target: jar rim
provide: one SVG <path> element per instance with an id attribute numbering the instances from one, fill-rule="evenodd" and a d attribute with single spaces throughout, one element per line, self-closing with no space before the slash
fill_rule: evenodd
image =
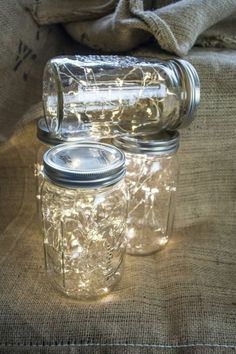
<path id="1" fill-rule="evenodd" d="M 200 103 L 200 80 L 197 72 L 194 66 L 189 62 L 187 60 L 174 58 L 169 63 L 174 71 L 177 71 L 181 79 L 181 82 L 185 90 L 185 94 L 183 100 L 182 110 L 180 114 L 181 118 L 180 124 L 173 129 L 181 128 L 179 129 L 185 128 L 190 125 L 195 118 L 196 113 Z"/>
<path id="2" fill-rule="evenodd" d="M 53 182 L 66 187 L 79 188 L 91 188 L 108 186 L 116 183 L 122 179 L 126 172 L 125 165 L 125 158 L 124 153 L 117 148 L 108 144 L 91 142 L 81 142 L 77 143 L 68 143 L 53 147 L 45 153 L 43 158 L 45 175 Z"/>
<path id="3" fill-rule="evenodd" d="M 70 134 L 70 131 L 65 129 L 60 131 L 60 133 L 54 134 L 50 132 L 48 128 L 46 119 L 43 117 L 37 121 L 37 138 L 42 142 L 45 144 L 53 146 L 64 143 L 69 142 L 76 142 L 88 140 L 96 140 L 95 138 L 90 136 L 90 134 L 89 130 L 80 131 L 75 134 Z"/>
<path id="4" fill-rule="evenodd" d="M 47 125 L 46 121 L 42 116 L 37 122 L 37 138 L 42 142 L 46 144 L 54 146 L 63 142 L 63 140 L 61 140 L 59 136 L 54 135 L 50 133 L 48 128 Z"/>
<path id="5" fill-rule="evenodd" d="M 113 144 L 117 147 L 128 152 L 139 154 L 156 155 L 165 155 L 174 153 L 178 150 L 179 146 L 179 133 L 176 131 L 160 131 L 162 132 L 148 134 L 137 137 L 129 135 L 122 136 L 117 138 L 113 139 Z"/>

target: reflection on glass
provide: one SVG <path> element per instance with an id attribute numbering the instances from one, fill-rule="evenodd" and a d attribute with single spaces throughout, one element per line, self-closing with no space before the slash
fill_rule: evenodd
<path id="1" fill-rule="evenodd" d="M 80 131 L 89 130 L 91 135 L 97 137 L 110 137 L 128 133 L 133 134 L 167 128 L 173 129 L 191 122 L 193 113 L 199 102 L 199 80 L 196 72 L 192 65 L 184 60 L 166 61 L 128 57 L 108 56 L 76 56 L 72 57 L 61 57 L 53 59 L 47 64 L 44 73 L 43 98 L 45 114 L 49 130 L 60 135 L 67 134 L 76 134 Z"/>

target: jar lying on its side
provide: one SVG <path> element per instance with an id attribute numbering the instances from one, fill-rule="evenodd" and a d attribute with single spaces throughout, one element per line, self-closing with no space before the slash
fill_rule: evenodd
<path id="1" fill-rule="evenodd" d="M 125 158 L 123 153 L 116 148 L 108 145 L 91 142 L 85 143 L 62 144 L 51 149 L 44 155 L 44 171 L 45 177 L 42 189 L 42 211 L 44 238 L 45 260 L 47 272 L 54 285 L 66 295 L 81 299 L 92 298 L 108 293 L 121 277 L 123 266 L 123 258 L 125 251 L 125 229 L 127 217 L 127 199 L 126 186 L 124 182 L 125 168 Z"/>
<path id="2" fill-rule="evenodd" d="M 193 120 L 200 101 L 200 84 L 198 75 L 194 67 L 188 61 L 181 59 L 163 61 L 156 58 L 142 58 L 114 56 L 103 56 L 81 56 L 59 57 L 51 59 L 47 64 L 44 71 L 43 86 L 43 102 L 45 116 L 50 132 L 64 135 L 64 124 L 69 125 L 74 128 L 69 132 L 73 135 L 85 130 L 89 130 L 91 135 L 100 138 L 108 138 L 130 134 L 134 135 L 163 130 L 174 130 L 188 126 Z"/>
<path id="3" fill-rule="evenodd" d="M 114 144 L 125 151 L 127 168 L 126 181 L 129 192 L 129 205 L 127 227 L 127 253 L 137 255 L 146 255 L 157 251 L 167 244 L 172 232 L 175 209 L 175 198 L 178 176 L 178 161 L 176 153 L 179 143 L 179 132 L 161 132 L 161 133 L 138 138 L 128 137 L 122 137 L 114 139 Z"/>

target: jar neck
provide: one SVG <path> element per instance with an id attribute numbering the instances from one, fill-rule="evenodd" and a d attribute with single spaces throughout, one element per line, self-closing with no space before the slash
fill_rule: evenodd
<path id="1" fill-rule="evenodd" d="M 81 193 L 85 194 L 92 195 L 109 192 L 119 188 L 124 184 L 124 180 L 123 178 L 117 182 L 113 184 L 106 186 L 97 187 L 91 188 L 86 188 L 74 187 L 63 185 L 58 184 L 50 179 L 44 174 L 44 187 L 47 186 L 51 189 L 52 189 L 60 195 L 65 192 L 70 194 L 71 195 L 79 194 Z"/>

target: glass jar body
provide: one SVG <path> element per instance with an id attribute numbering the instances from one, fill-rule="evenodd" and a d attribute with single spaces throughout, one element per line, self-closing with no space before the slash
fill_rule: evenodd
<path id="1" fill-rule="evenodd" d="M 92 298 L 107 294 L 110 290 L 118 281 L 121 277 L 126 243 L 125 242 L 125 228 L 127 217 L 127 196 L 125 184 L 123 180 L 112 186 L 98 189 L 69 189 L 58 186 L 45 179 L 42 189 L 42 213 L 44 237 L 44 243 L 46 270 L 53 283 L 60 291 L 69 296 L 81 299 Z"/>
<path id="2" fill-rule="evenodd" d="M 36 191 L 37 207 L 38 213 L 41 219 L 40 205 L 41 193 L 41 189 L 44 178 L 43 167 L 43 157 L 46 152 L 47 151 L 54 146 L 65 143 L 71 143 L 87 141 L 94 141 L 95 139 L 90 137 L 89 134 L 79 134 L 79 136 L 75 135 L 71 136 L 67 131 L 64 131 L 63 136 L 64 140 L 60 137 L 56 135 L 51 134 L 48 129 L 45 118 L 40 118 L 37 123 L 37 136 L 39 145 L 38 146 L 34 171 L 34 174 L 36 178 Z"/>
<path id="3" fill-rule="evenodd" d="M 43 95 L 44 109 L 49 130 L 59 135 L 66 131 L 70 134 L 77 134 L 89 130 L 91 135 L 97 137 L 112 137 L 127 133 L 136 134 L 167 128 L 174 129 L 183 125 L 184 116 L 188 112 L 189 98 L 188 90 L 192 92 L 193 88 L 186 85 L 185 78 L 182 71 L 182 67 L 178 61 L 162 61 L 155 59 L 148 59 L 129 57 L 105 56 L 76 56 L 72 57 L 57 57 L 47 63 L 44 73 Z M 188 64 L 197 76 L 192 66 Z M 188 119 L 188 124 L 192 121 Z"/>
<path id="4" fill-rule="evenodd" d="M 130 153 L 126 152 L 126 162 L 127 166 L 126 181 L 129 193 L 129 203 L 127 227 L 127 253 L 135 255 L 147 255 L 157 251 L 166 245 L 172 233 L 175 209 L 175 198 L 179 171 L 177 154 L 173 154 L 161 156 L 150 155 Z"/>

